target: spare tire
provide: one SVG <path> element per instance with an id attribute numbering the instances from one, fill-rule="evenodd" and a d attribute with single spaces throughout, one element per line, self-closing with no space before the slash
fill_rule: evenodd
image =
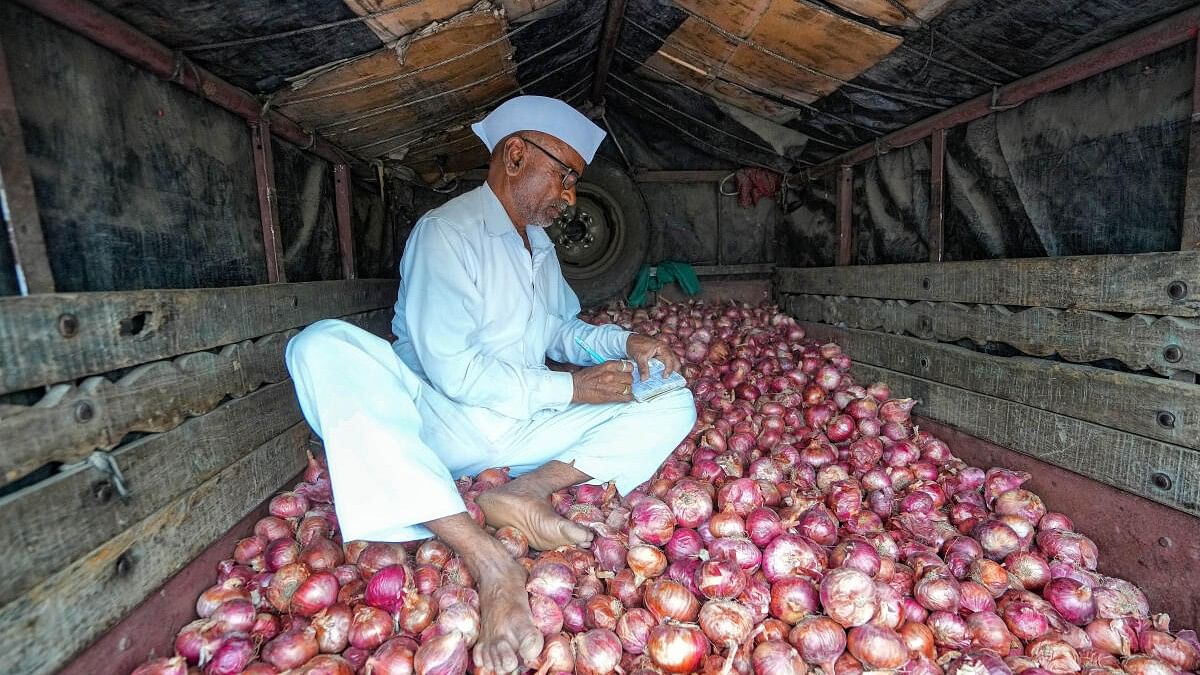
<path id="1" fill-rule="evenodd" d="M 649 217 L 641 192 L 627 173 L 610 161 L 597 156 L 576 187 L 576 203 L 545 231 L 554 242 L 564 277 L 586 307 L 626 296 L 638 271 L 646 257 L 649 246 Z"/>

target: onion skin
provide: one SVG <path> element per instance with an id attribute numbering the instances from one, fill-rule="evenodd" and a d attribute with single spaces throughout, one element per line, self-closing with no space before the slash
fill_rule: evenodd
<path id="1" fill-rule="evenodd" d="M 466 673 L 468 662 L 468 647 L 461 634 L 454 632 L 448 634 L 436 636 L 421 644 L 413 658 L 414 672 L 423 675 L 462 675 Z"/>
<path id="2" fill-rule="evenodd" d="M 609 630 L 603 629 L 593 629 L 575 636 L 572 642 L 576 672 L 580 675 L 605 675 L 614 671 L 620 662 L 622 649 L 620 641 L 616 634 Z"/>
<path id="3" fill-rule="evenodd" d="M 805 617 L 817 613 L 819 605 L 818 590 L 812 582 L 802 577 L 786 577 L 771 585 L 770 592 L 769 614 L 791 625 L 795 624 Z"/>
<path id="4" fill-rule="evenodd" d="M 263 646 L 261 654 L 262 660 L 281 670 L 286 670 L 299 667 L 318 654 L 319 650 L 315 629 L 307 627 L 302 629 L 285 632 Z"/>
<path id="5" fill-rule="evenodd" d="M 180 656 L 170 658 L 161 658 L 152 660 L 137 667 L 130 675 L 187 675 L 187 660 Z"/>
<path id="6" fill-rule="evenodd" d="M 812 666 L 820 667 L 826 672 L 833 672 L 833 663 L 846 650 L 847 636 L 843 626 L 826 616 L 810 616 L 798 622 L 788 635 L 788 642 L 796 648 L 805 662 Z"/>
<path id="7" fill-rule="evenodd" d="M 878 670 L 892 670 L 900 667 L 909 660 L 908 649 L 898 634 L 890 629 L 868 624 L 852 628 L 848 633 L 847 644 L 850 653 L 867 667 Z"/>
<path id="8" fill-rule="evenodd" d="M 619 618 L 614 632 L 618 637 L 624 650 L 635 655 L 643 653 L 649 636 L 650 630 L 658 623 L 653 614 L 643 608 L 634 608 L 627 611 Z"/>
<path id="9" fill-rule="evenodd" d="M 662 621 L 670 619 L 682 622 L 692 622 L 697 618 L 700 608 L 700 604 L 696 597 L 688 589 L 678 582 L 668 579 L 651 582 L 646 586 L 643 598 L 643 604 L 657 620 Z"/>
<path id="10" fill-rule="evenodd" d="M 846 568 L 838 568 L 827 573 L 820 583 L 820 597 L 821 603 L 829 617 L 848 628 L 865 624 L 874 616 L 876 591 L 874 583 L 868 576 L 857 570 Z"/>
<path id="11" fill-rule="evenodd" d="M 709 649 L 709 642 L 700 630 L 679 625 L 663 624 L 651 629 L 645 651 L 658 668 L 671 673 L 691 673 L 698 669 Z"/>
<path id="12" fill-rule="evenodd" d="M 758 643 L 750 657 L 754 675 L 807 675 L 808 667 L 797 650 L 784 642 L 775 640 Z"/>

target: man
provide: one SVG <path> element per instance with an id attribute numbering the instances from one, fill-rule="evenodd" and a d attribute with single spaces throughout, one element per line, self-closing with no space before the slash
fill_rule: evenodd
<path id="1" fill-rule="evenodd" d="M 404 542 L 436 535 L 460 555 L 473 573 L 481 596 L 482 630 L 473 654 L 477 668 L 506 674 L 539 656 L 543 638 L 531 621 L 523 568 L 467 514 L 452 479 L 494 466 L 510 466 L 515 479 L 478 497 L 489 526 L 517 526 L 538 550 L 591 541 L 587 529 L 557 515 L 547 500 L 551 492 L 581 483 L 613 481 L 623 495 L 646 480 L 694 425 L 695 411 L 690 391 L 680 390 L 645 403 L 632 402 L 632 360 L 646 374 L 650 358 L 660 359 L 669 373 L 680 365 L 666 343 L 612 326 L 595 327 L 578 320 L 579 301 L 564 281 L 551 242 L 542 230 L 575 199 L 575 185 L 605 133 L 563 101 L 525 95 L 506 102 L 473 128 L 492 153 L 486 184 L 423 215 L 409 237 L 400 266 L 402 280 L 391 330 L 398 338 L 393 345 L 341 321 L 321 321 L 308 328 L 289 343 L 286 357 L 306 419 L 324 441 L 343 538 Z M 589 366 L 570 374 L 548 370 L 545 358 Z M 595 366 L 576 339 L 609 361 Z"/>

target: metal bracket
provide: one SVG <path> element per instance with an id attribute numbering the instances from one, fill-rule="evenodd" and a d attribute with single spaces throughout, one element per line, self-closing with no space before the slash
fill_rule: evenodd
<path id="1" fill-rule="evenodd" d="M 130 493 L 121 470 L 114 457 L 111 453 L 97 450 L 92 452 L 87 459 L 80 462 L 62 466 L 61 471 L 66 471 L 78 468 L 90 467 L 102 473 L 111 483 L 121 498 L 126 500 Z"/>

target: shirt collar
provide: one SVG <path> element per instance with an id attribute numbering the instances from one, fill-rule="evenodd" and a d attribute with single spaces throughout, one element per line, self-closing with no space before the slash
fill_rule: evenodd
<path id="1" fill-rule="evenodd" d="M 490 236 L 502 236 L 506 234 L 517 235 L 517 231 L 502 204 L 485 180 L 481 187 L 483 203 L 483 217 L 485 229 Z M 553 248 L 553 243 L 545 232 L 544 228 L 534 227 L 528 227 L 526 232 L 532 248 Z"/>

